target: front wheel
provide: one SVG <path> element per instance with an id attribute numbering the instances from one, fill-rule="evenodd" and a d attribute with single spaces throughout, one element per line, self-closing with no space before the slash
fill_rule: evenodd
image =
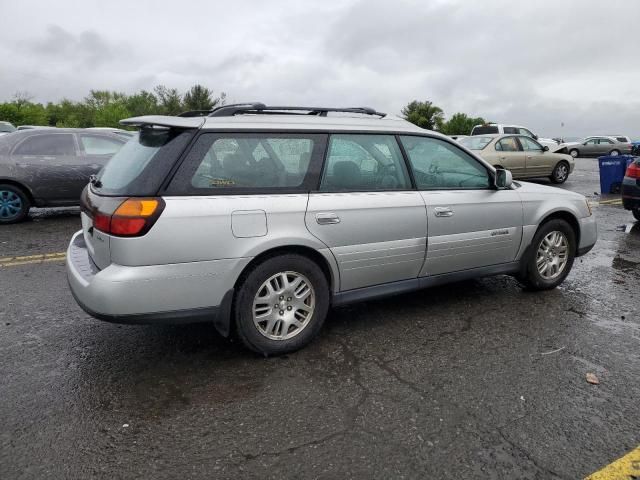
<path id="1" fill-rule="evenodd" d="M 235 304 L 235 319 L 238 336 L 247 348 L 265 355 L 277 355 L 291 352 L 306 346 L 320 331 L 328 311 L 330 299 L 328 281 L 320 267 L 307 257 L 295 254 L 286 254 L 280 256 L 269 258 L 257 266 L 247 275 L 239 289 Z"/>
<path id="2" fill-rule="evenodd" d="M 552 182 L 556 184 L 560 184 L 564 183 L 567 179 L 569 175 L 570 168 L 567 162 L 562 161 L 557 164 L 554 169 L 550 178 Z"/>
<path id="3" fill-rule="evenodd" d="M 10 184 L 0 184 L 0 224 L 7 224 L 21 222 L 27 215 L 30 208 L 30 203 L 26 194 L 19 188 Z"/>
<path id="4" fill-rule="evenodd" d="M 542 290 L 553 289 L 563 282 L 571 270 L 574 261 L 576 249 L 576 236 L 571 226 L 565 220 L 557 219 L 543 224 L 536 233 L 532 241 L 526 262 L 524 275 L 520 279 L 525 286 L 533 290 Z"/>
<path id="5" fill-rule="evenodd" d="M 613 150 L 608 154 L 611 156 L 616 156 L 620 155 L 620 151 L 615 149 Z"/>
<path id="6" fill-rule="evenodd" d="M 634 217 L 637 221 L 640 221 L 640 208 L 636 208 L 632 210 L 632 213 Z"/>

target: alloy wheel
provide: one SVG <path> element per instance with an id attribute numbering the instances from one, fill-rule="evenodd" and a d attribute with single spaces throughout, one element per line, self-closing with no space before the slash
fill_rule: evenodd
<path id="1" fill-rule="evenodd" d="M 287 340 L 299 334 L 311 321 L 315 308 L 315 291 L 310 281 L 303 275 L 297 272 L 287 271 L 274 274 L 262 284 L 256 293 L 253 304 L 253 318 L 254 324 L 259 332 L 266 337 L 273 340 Z"/>
<path id="2" fill-rule="evenodd" d="M 22 199 L 14 191 L 8 190 L 0 190 L 0 219 L 7 221 L 17 218 L 22 210 L 23 206 Z"/>
<path id="3" fill-rule="evenodd" d="M 568 262 L 569 244 L 567 237 L 563 232 L 557 231 L 552 231 L 545 236 L 538 247 L 536 261 L 538 272 L 544 280 L 553 280 L 562 274 Z"/>

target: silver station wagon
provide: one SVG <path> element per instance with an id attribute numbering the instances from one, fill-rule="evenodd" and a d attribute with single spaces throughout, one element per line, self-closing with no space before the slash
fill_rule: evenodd
<path id="1" fill-rule="evenodd" d="M 345 109 L 266 106 L 262 104 L 225 105 L 202 116 L 179 117 L 149 116 L 123 120 L 122 124 L 139 127 L 139 132 L 113 158 L 82 193 L 82 229 L 72 237 L 67 256 L 68 279 L 75 299 L 86 312 L 100 319 L 119 323 L 212 322 L 222 335 L 236 334 L 248 348 L 266 355 L 280 354 L 302 348 L 319 332 L 330 307 L 415 290 L 447 282 L 498 274 L 514 275 L 531 290 L 556 288 L 568 275 L 575 257 L 590 251 L 597 239 L 596 222 L 583 195 L 540 185 L 513 182 L 508 170 L 499 170 L 449 138 L 368 108 Z"/>

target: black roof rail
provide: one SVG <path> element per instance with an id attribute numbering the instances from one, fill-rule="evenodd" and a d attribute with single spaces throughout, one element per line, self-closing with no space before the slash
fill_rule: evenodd
<path id="1" fill-rule="evenodd" d="M 190 110 L 192 111 L 187 111 L 179 113 L 177 116 L 180 117 L 201 117 L 208 116 L 211 112 L 211 110 Z"/>
<path id="2" fill-rule="evenodd" d="M 337 108 L 331 107 L 313 107 L 291 106 L 268 106 L 262 103 L 247 103 L 243 104 L 225 105 L 212 110 L 208 115 L 212 117 L 221 117 L 232 116 L 240 114 L 289 114 L 327 116 L 327 112 L 350 113 L 354 113 L 366 115 L 372 115 L 381 117 L 385 117 L 387 113 L 378 112 L 372 108 L 366 107 Z"/>

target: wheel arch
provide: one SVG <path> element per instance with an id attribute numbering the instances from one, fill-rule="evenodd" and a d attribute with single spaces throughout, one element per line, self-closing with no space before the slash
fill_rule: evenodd
<path id="1" fill-rule="evenodd" d="M 558 219 L 566 221 L 571 227 L 574 232 L 575 237 L 576 241 L 576 250 L 580 244 L 580 224 L 578 218 L 571 212 L 567 210 L 558 210 L 550 213 L 541 220 L 536 228 L 536 232 L 546 223 L 552 220 Z"/>
<path id="2" fill-rule="evenodd" d="M 15 180 L 6 178 L 0 178 L 0 184 L 4 184 L 13 186 L 18 188 L 24 192 L 30 202 L 30 206 L 35 206 L 35 198 L 30 188 L 25 184 Z"/>

